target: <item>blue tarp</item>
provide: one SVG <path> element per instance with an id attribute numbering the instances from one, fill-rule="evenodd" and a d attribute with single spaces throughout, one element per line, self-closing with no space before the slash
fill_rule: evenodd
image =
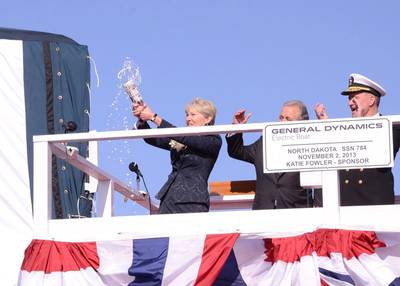
<path id="1" fill-rule="evenodd" d="M 65 124 L 71 121 L 76 123 L 77 128 L 74 132 L 88 132 L 89 125 L 90 104 L 89 100 L 90 68 L 89 55 L 87 46 L 79 44 L 70 38 L 60 35 L 41 32 L 0 28 L 0 39 L 23 41 L 24 92 L 25 98 L 27 149 L 29 174 L 31 193 L 33 197 L 33 146 L 32 135 L 58 134 L 72 131 L 65 131 Z M 52 167 L 53 217 L 58 218 L 76 217 L 77 215 L 90 216 L 91 202 L 85 198 L 85 192 L 84 188 L 85 174 L 60 159 L 53 158 Z M 87 143 L 72 144 L 78 147 L 81 155 L 87 156 Z"/>

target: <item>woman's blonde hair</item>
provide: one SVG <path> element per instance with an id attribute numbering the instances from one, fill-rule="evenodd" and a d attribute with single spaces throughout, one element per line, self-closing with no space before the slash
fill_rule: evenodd
<path id="1" fill-rule="evenodd" d="M 208 125 L 214 125 L 215 123 L 216 115 L 217 111 L 215 105 L 211 101 L 200 98 L 196 98 L 186 106 L 186 112 L 191 107 L 198 111 L 200 113 L 206 118 L 211 118 L 211 120 Z"/>

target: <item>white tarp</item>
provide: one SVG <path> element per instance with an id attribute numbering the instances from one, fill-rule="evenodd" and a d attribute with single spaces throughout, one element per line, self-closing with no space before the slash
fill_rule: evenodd
<path id="1" fill-rule="evenodd" d="M 16 285 L 19 271 L 24 255 L 24 251 L 32 239 L 32 228 L 33 224 L 28 169 L 26 135 L 24 84 L 23 49 L 23 42 L 14 40 L 0 40 L 0 130 L 1 134 L 0 153 L 0 208 L 1 212 L 0 221 L 0 233 L 1 237 L 0 250 L 0 269 L 1 285 Z"/>

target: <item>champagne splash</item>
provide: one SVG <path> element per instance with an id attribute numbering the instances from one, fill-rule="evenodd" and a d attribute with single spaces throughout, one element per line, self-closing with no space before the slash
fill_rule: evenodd
<path id="1" fill-rule="evenodd" d="M 120 81 L 125 82 L 129 81 L 130 80 L 137 86 L 141 85 L 141 77 L 140 73 L 139 68 L 131 59 L 130 57 L 126 57 L 123 63 L 123 65 L 122 69 L 118 72 L 117 77 Z"/>
<path id="2" fill-rule="evenodd" d="M 139 68 L 129 57 L 126 57 L 123 63 L 122 69 L 118 72 L 117 76 L 119 80 L 123 83 L 122 86 L 129 97 L 133 103 L 139 104 L 143 102 L 143 99 L 141 95 L 139 90 L 139 86 L 141 82 L 141 77 L 140 73 Z"/>
<path id="3" fill-rule="evenodd" d="M 136 102 L 139 103 L 143 101 L 138 88 L 141 82 L 140 72 L 138 66 L 134 64 L 130 57 L 126 57 L 123 62 L 122 68 L 117 74 L 118 83 L 117 85 L 118 91 L 113 98 L 109 107 L 110 111 L 106 118 L 106 129 L 110 131 L 125 130 L 131 130 L 136 120 L 132 115 L 132 102 Z M 133 189 L 137 189 L 135 176 L 128 170 L 128 166 L 134 155 L 133 148 L 134 148 L 134 144 L 133 140 L 128 140 L 109 140 L 105 142 L 107 153 L 107 159 L 110 170 L 123 170 L 122 178 L 120 177 L 127 185 Z M 130 208 L 132 208 L 133 214 L 137 214 L 140 212 L 140 208 L 129 203 Z"/>

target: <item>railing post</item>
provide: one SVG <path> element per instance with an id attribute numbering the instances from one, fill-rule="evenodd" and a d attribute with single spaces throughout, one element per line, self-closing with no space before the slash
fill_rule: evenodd
<path id="1" fill-rule="evenodd" d="M 331 225 L 335 225 L 339 224 L 340 220 L 340 191 L 338 171 L 336 170 L 330 170 L 328 171 L 322 171 L 322 193 L 323 199 L 324 219 L 326 224 Z"/>
<path id="2" fill-rule="evenodd" d="M 88 144 L 88 155 L 87 160 L 97 166 L 98 166 L 98 146 L 97 141 L 89 141 Z M 92 194 L 96 192 L 98 181 L 96 178 L 92 177 L 88 175 L 88 181 L 85 185 L 85 189 L 92 193 Z M 89 131 L 89 133 L 92 133 L 96 131 L 94 131 Z"/>
<path id="3" fill-rule="evenodd" d="M 98 181 L 96 196 L 97 214 L 98 217 L 112 217 L 113 213 L 113 182 L 110 180 L 105 180 L 103 181 Z"/>
<path id="4" fill-rule="evenodd" d="M 51 219 L 52 201 L 52 186 L 51 179 L 52 175 L 51 166 L 52 154 L 47 141 L 41 142 L 34 142 L 33 147 L 34 154 L 33 155 L 34 161 L 33 168 L 33 184 L 34 188 L 33 197 L 34 205 L 33 209 L 34 227 L 34 232 L 36 236 L 48 235 L 48 220 Z"/>

